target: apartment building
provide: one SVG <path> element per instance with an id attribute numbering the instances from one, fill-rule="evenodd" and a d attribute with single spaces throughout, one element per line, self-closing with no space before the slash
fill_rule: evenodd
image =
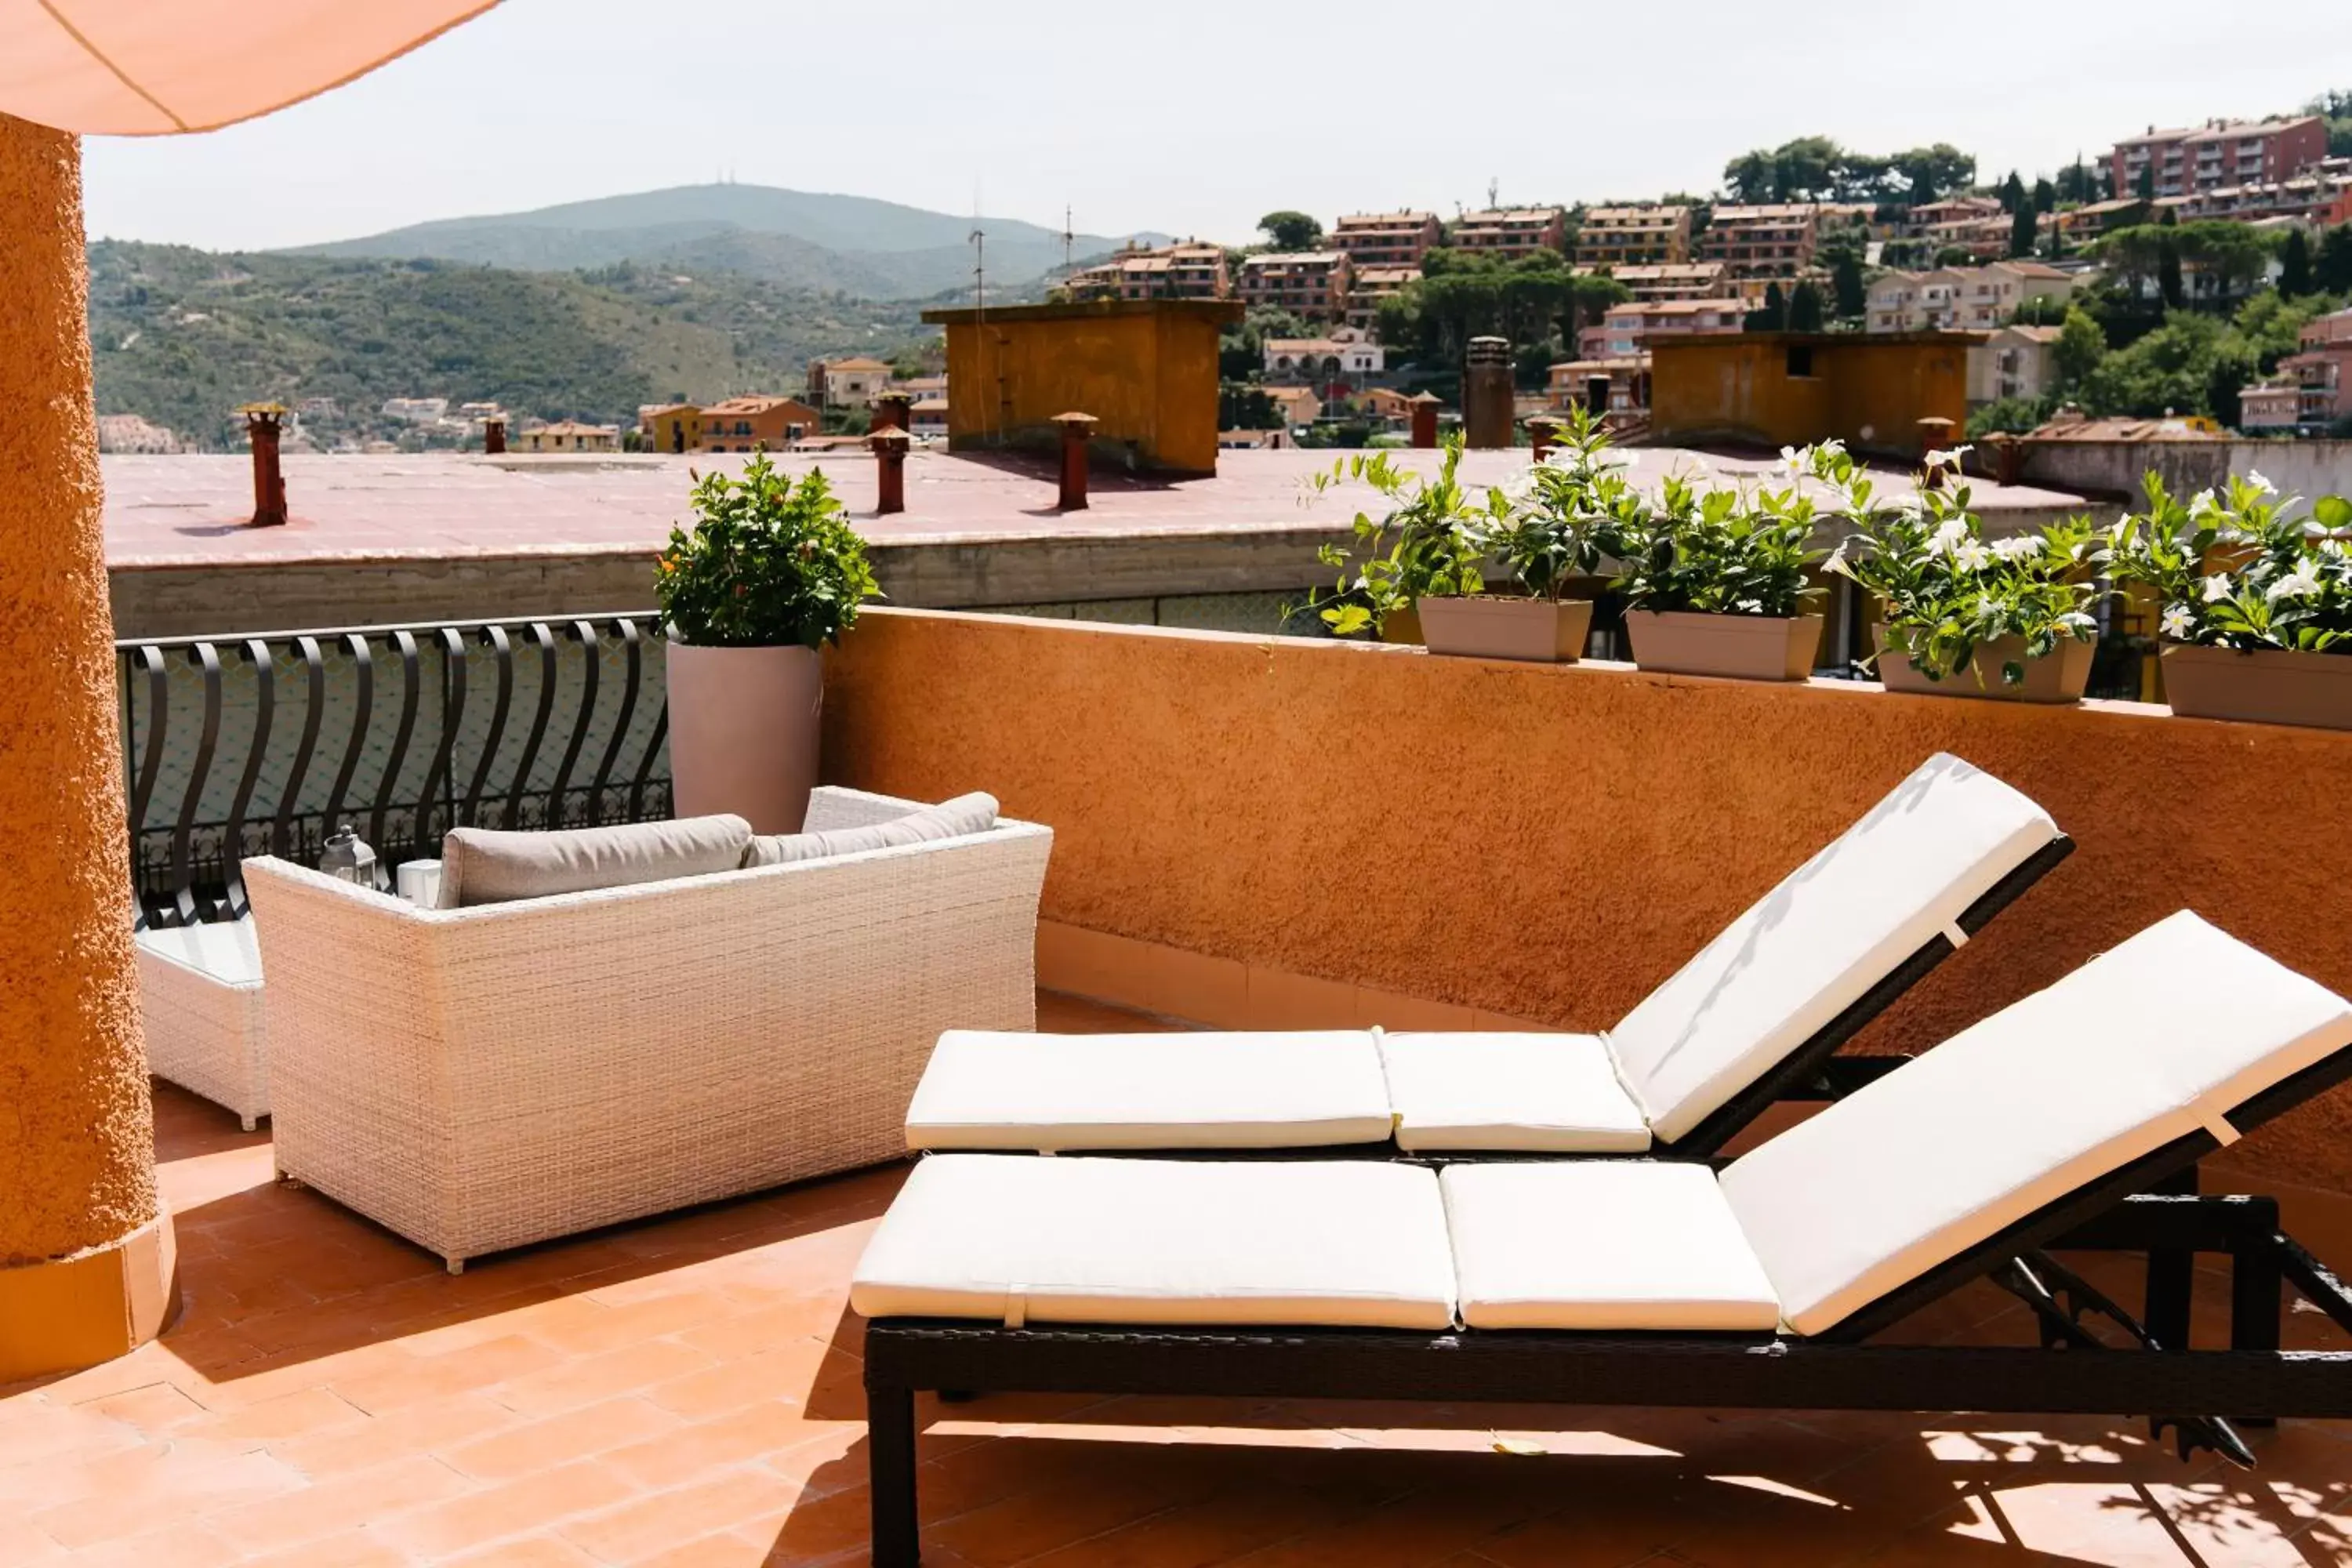
<path id="1" fill-rule="evenodd" d="M 1580 268 L 1685 264 L 1690 256 L 1692 212 L 1686 205 L 1658 205 L 1588 208 L 1578 228 L 1573 254 Z"/>
<path id="2" fill-rule="evenodd" d="M 1331 321 L 1345 319 L 1351 275 L 1349 259 L 1344 252 L 1335 251 L 1270 253 L 1244 258 L 1238 284 L 1240 296 L 1248 306 L 1279 308 L 1302 316 Z"/>
<path id="3" fill-rule="evenodd" d="M 2239 395 L 2239 428 L 2245 432 L 2294 430 L 2301 425 L 2302 388 L 2293 381 L 2242 387 Z"/>
<path id="4" fill-rule="evenodd" d="M 2145 134 L 2116 142 L 2110 155 L 2110 174 L 2117 196 L 2140 195 L 2144 174 L 2148 176 L 2154 196 L 2179 196 L 2229 185 L 2282 182 L 2303 173 L 2327 156 L 2326 123 L 2317 115 L 2236 122 L 2215 120 L 2200 127 L 2161 130 L 2151 126 Z"/>
<path id="5" fill-rule="evenodd" d="M 1544 251 L 1565 253 L 1567 241 L 1566 213 L 1559 206 L 1486 210 L 1465 214 L 1454 226 L 1452 242 L 1456 248 L 1507 259 Z"/>
<path id="6" fill-rule="evenodd" d="M 1599 405 L 1601 412 L 1630 414 L 1647 408 L 1651 362 L 1648 353 L 1627 356 L 1583 359 L 1549 365 L 1548 373 L 1548 405 L 1559 414 Z"/>
<path id="7" fill-rule="evenodd" d="M 2300 331 L 2301 351 L 2280 361 L 2277 367 L 2282 378 L 2291 378 L 2298 393 L 2297 424 L 2305 427 L 2322 430 L 2352 415 L 2352 377 L 2346 371 L 2352 363 L 2352 309 L 2313 319 Z"/>
<path id="8" fill-rule="evenodd" d="M 1417 267 L 1353 265 L 1345 311 L 1348 325 L 1365 331 L 1373 329 L 1382 300 L 1402 291 L 1408 285 L 1419 281 L 1423 274 Z"/>
<path id="9" fill-rule="evenodd" d="M 1930 235 L 1938 226 L 1992 217 L 2007 218 L 2000 201 L 1995 197 L 1963 195 L 1921 204 L 1907 210 L 1902 228 L 1906 236 L 1916 237 Z"/>
<path id="10" fill-rule="evenodd" d="M 1344 338 L 1293 339 L 1266 339 L 1262 345 L 1264 374 L 1272 380 L 1322 382 L 1380 375 L 1384 368 L 1384 349 L 1367 339 L 1351 336 Z"/>
<path id="11" fill-rule="evenodd" d="M 1629 290 L 1634 300 L 1643 302 L 1672 300 L 1703 300 L 1727 297 L 1725 267 L 1721 263 L 1709 261 L 1646 265 L 1611 266 L 1608 274 Z M 1580 275 L 1589 275 L 1599 269 L 1591 266 L 1580 266 L 1574 269 Z"/>
<path id="12" fill-rule="evenodd" d="M 2055 350 L 2061 330 L 2053 326 L 2011 325 L 1994 329 L 1984 342 L 1971 345 L 1968 352 L 1968 396 L 1971 405 L 2009 398 L 2041 398 L 2056 382 Z"/>
<path id="13" fill-rule="evenodd" d="M 1747 307 L 1739 300 L 1727 298 L 1692 300 L 1633 301 L 1611 308 L 1600 325 L 1585 329 L 1579 336 L 1579 353 L 1586 359 L 1618 359 L 1642 353 L 1651 336 L 1665 334 L 1738 332 L 1744 330 Z"/>
<path id="14" fill-rule="evenodd" d="M 811 361 L 807 376 L 807 391 L 821 407 L 868 406 L 874 396 L 885 388 L 891 376 L 890 365 L 866 356 L 850 356 L 837 359 Z"/>
<path id="15" fill-rule="evenodd" d="M 2116 229 L 2133 226 L 2153 220 L 2153 209 L 2150 201 L 2130 195 L 2086 205 L 2053 215 L 2059 229 L 2072 240 L 2085 241 L 2097 238 Z"/>
<path id="16" fill-rule="evenodd" d="M 1328 246 L 1347 255 L 1355 268 L 1419 268 L 1428 250 L 1442 243 L 1442 226 L 1433 213 L 1403 211 L 1385 214 L 1363 214 L 1342 216 L 1327 237 Z"/>
<path id="17" fill-rule="evenodd" d="M 525 427 L 520 434 L 519 444 L 521 451 L 539 453 L 567 452 L 616 452 L 620 447 L 618 426 L 594 425 L 567 420 Z"/>
<path id="18" fill-rule="evenodd" d="M 1065 282 L 1074 300 L 1223 299 L 1231 297 L 1232 289 L 1225 252 L 1219 245 L 1188 240 L 1166 247 L 1150 247 L 1133 244 L 1122 247 L 1100 264 L 1073 272 Z"/>
<path id="19" fill-rule="evenodd" d="M 1706 230 L 1697 237 L 1698 258 L 1722 264 L 1728 278 L 1793 278 L 1811 266 L 1818 237 L 1817 209 L 1808 205 L 1787 204 L 1717 207 Z"/>
<path id="20" fill-rule="evenodd" d="M 2222 219 L 2249 222 L 2271 220 L 2295 221 L 2327 226 L 2352 219 L 2352 158 L 2327 158 L 2306 172 L 2288 179 L 2218 186 L 2179 197 L 2172 207 L 2181 220 Z"/>
<path id="21" fill-rule="evenodd" d="M 1946 268 L 1922 271 L 1889 271 L 1870 283 L 1865 294 L 1865 327 L 1871 333 L 1950 330 L 1990 330 L 2001 326 L 2029 300 L 2068 298 L 2076 281 L 2075 276 L 2039 262 L 2020 258 L 1972 268 Z"/>
<path id="22" fill-rule="evenodd" d="M 768 395 L 746 395 L 726 399 L 699 410 L 699 450 L 706 452 L 750 452 L 757 449 L 782 450 L 803 437 L 818 433 L 822 424 L 819 408 L 799 399 Z"/>

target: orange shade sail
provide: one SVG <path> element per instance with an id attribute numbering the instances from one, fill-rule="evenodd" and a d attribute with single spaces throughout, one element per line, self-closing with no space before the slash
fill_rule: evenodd
<path id="1" fill-rule="evenodd" d="M 66 131 L 92 134 L 165 134 L 209 130 L 268 113 L 361 76 L 496 4 L 493 0 L 0 0 L 0 112 Z"/>

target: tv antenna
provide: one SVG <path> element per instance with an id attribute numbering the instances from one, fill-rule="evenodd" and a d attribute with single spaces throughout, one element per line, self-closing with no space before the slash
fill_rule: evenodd
<path id="1" fill-rule="evenodd" d="M 1490 177 L 1487 188 L 1488 210 L 1494 210 L 1498 207 L 1499 187 L 1498 178 Z"/>
<path id="2" fill-rule="evenodd" d="M 1074 250 L 1075 236 L 1073 230 L 1071 207 L 1066 204 L 1065 228 L 1061 236 L 1065 251 L 1065 270 L 1066 278 L 1074 268 Z"/>

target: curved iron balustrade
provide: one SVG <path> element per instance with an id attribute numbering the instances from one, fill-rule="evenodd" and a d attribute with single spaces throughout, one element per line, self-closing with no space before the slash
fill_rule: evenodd
<path id="1" fill-rule="evenodd" d="M 235 637 L 126 640 L 116 645 L 129 803 L 128 843 L 142 924 L 175 925 L 240 917 L 247 911 L 240 864 L 261 852 L 315 865 L 325 837 L 341 822 L 361 829 L 377 855 L 377 882 L 388 889 L 402 861 L 437 855 L 440 834 L 454 825 L 532 828 L 639 821 L 669 816 L 666 692 L 656 618 L 636 615 L 319 629 Z M 529 730 L 511 722 L 519 705 L 530 710 Z M 619 665 L 617 681 L 604 679 L 606 662 Z M 289 714 L 279 716 L 281 669 Z"/>

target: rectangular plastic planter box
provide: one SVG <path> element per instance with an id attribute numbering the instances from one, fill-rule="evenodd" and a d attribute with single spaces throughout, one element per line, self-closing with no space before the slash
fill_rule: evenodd
<path id="1" fill-rule="evenodd" d="M 2160 647 L 2161 668 L 2167 698 L 2173 711 L 2183 716 L 2352 730 L 2352 656 L 2269 649 L 2242 651 L 2219 647 L 2167 643 Z"/>
<path id="2" fill-rule="evenodd" d="M 1426 597 L 1417 605 L 1424 644 L 1433 654 L 1547 662 L 1570 662 L 1580 658 L 1587 643 L 1594 607 L 1591 601 L 1561 601 L 1493 595 L 1458 597 Z"/>
<path id="3" fill-rule="evenodd" d="M 1977 647 L 1972 670 L 1956 672 L 1941 680 L 1932 680 L 1916 671 L 1904 654 L 1885 651 L 1884 628 L 1875 628 L 1881 652 L 1876 668 L 1885 689 L 1906 693 L 2034 703 L 2063 704 L 2080 701 L 2088 684 L 2095 650 L 2094 644 L 2069 639 L 2061 641 L 2049 656 L 2039 658 L 2026 658 L 2022 637 L 2005 637 Z M 2002 679 L 2002 667 L 2011 661 L 2023 662 L 2022 685 L 2011 687 Z"/>
<path id="4" fill-rule="evenodd" d="M 1764 680 L 1801 680 L 1814 668 L 1824 625 L 1823 616 L 1773 617 L 1678 612 L 1627 611 L 1624 619 L 1637 667 L 1645 670 Z"/>

